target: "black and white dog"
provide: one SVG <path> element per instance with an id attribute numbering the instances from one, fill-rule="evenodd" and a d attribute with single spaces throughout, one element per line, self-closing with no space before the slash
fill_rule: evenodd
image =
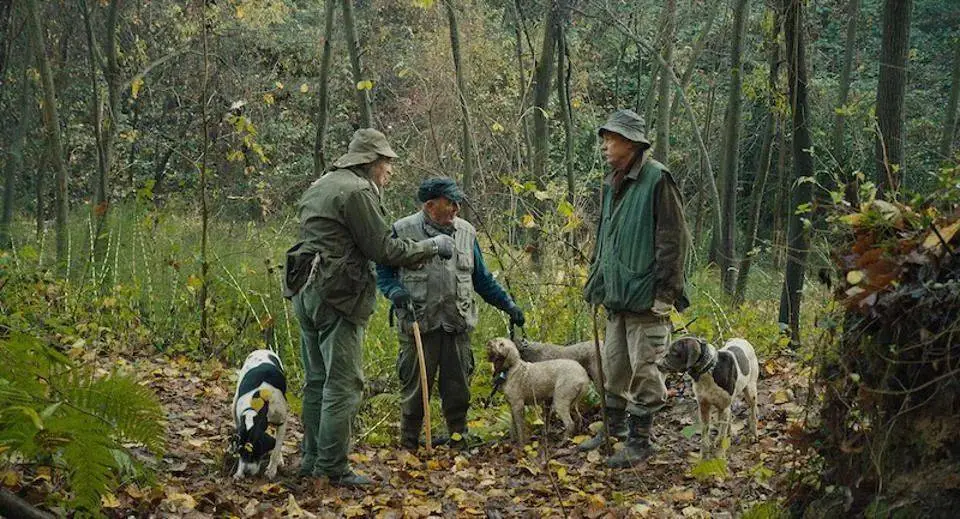
<path id="1" fill-rule="evenodd" d="M 710 430 L 712 410 L 716 409 L 719 416 L 717 443 L 723 448 L 725 438 L 729 441 L 732 403 L 735 397 L 742 393 L 748 408 L 748 425 L 752 441 L 757 439 L 757 385 L 760 365 L 752 345 L 744 339 L 736 338 L 728 340 L 722 349 L 718 350 L 704 340 L 696 337 L 684 337 L 672 343 L 660 366 L 662 371 L 688 373 L 693 380 L 693 388 L 698 404 L 702 426 L 701 437 L 701 457 L 705 458 L 712 454 L 716 445 L 712 442 Z"/>
<path id="2" fill-rule="evenodd" d="M 233 402 L 233 410 L 236 423 L 236 435 L 233 440 L 233 446 L 239 456 L 238 468 L 233 477 L 237 479 L 243 478 L 245 474 L 255 475 L 259 472 L 262 459 L 269 454 L 269 460 L 264 475 L 269 479 L 275 478 L 278 468 L 283 465 L 282 446 L 286 430 L 286 423 L 288 410 L 285 398 L 286 384 L 283 367 L 278 356 L 269 350 L 261 349 L 253 352 L 247 357 L 238 375 L 238 385 Z M 277 425 L 276 438 L 272 437 L 268 431 L 268 424 Z"/>

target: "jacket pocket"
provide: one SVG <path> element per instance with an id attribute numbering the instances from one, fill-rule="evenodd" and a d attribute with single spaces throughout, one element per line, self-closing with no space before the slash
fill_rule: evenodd
<path id="1" fill-rule="evenodd" d="M 608 271 L 609 276 L 605 284 L 607 299 L 606 306 L 614 310 L 638 312 L 648 309 L 652 306 L 652 295 L 655 278 L 651 264 L 642 270 L 636 270 L 618 260 L 613 260 Z"/>

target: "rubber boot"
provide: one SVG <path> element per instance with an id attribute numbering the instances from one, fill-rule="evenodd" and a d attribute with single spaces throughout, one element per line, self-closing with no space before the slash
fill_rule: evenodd
<path id="1" fill-rule="evenodd" d="M 655 447 L 651 440 L 651 434 L 653 415 L 648 413 L 640 416 L 628 415 L 628 421 L 629 435 L 624 447 L 609 458 L 606 463 L 609 468 L 628 468 L 645 461 L 655 453 Z"/>
<path id="2" fill-rule="evenodd" d="M 625 421 L 626 413 L 624 409 L 620 409 L 607 407 L 606 412 L 612 436 L 622 441 L 628 437 L 628 429 Z M 582 442 L 578 447 L 578 451 L 585 452 L 593 450 L 604 444 L 606 440 L 606 430 L 602 428 L 597 434 L 591 438 Z"/>
<path id="3" fill-rule="evenodd" d="M 406 418 L 401 418 L 400 437 L 400 444 L 402 448 L 413 451 L 417 450 L 419 446 L 419 439 L 422 426 L 422 422 Z"/>

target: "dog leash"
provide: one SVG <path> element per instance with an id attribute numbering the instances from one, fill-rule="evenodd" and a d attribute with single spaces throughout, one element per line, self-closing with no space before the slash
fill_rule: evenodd
<path id="1" fill-rule="evenodd" d="M 500 370 L 494 378 L 492 386 L 491 392 L 485 403 L 484 408 L 489 408 L 497 391 L 500 389 L 506 380 L 507 376 L 507 370 Z"/>

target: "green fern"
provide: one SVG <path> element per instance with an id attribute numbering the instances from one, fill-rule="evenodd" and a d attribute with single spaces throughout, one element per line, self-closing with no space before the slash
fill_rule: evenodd
<path id="1" fill-rule="evenodd" d="M 90 367 L 75 366 L 66 356 L 37 340 L 21 334 L 0 340 L 0 358 L 4 358 L 4 368 L 0 373 L 0 445 L 27 459 L 62 469 L 67 476 L 72 494 L 71 506 L 89 513 L 98 513 L 101 495 L 114 486 L 118 473 L 143 472 L 143 468 L 136 465 L 124 445 L 141 445 L 153 453 L 162 452 L 164 435 L 162 410 L 151 391 L 128 376 L 116 373 L 101 377 Z"/>

